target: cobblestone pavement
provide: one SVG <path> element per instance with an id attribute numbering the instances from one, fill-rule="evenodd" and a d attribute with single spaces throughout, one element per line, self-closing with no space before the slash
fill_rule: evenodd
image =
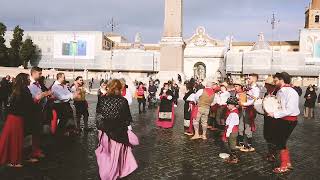
<path id="1" fill-rule="evenodd" d="M 251 179 L 257 180 L 282 179 L 306 180 L 319 179 L 320 171 L 320 121 L 318 118 L 314 120 L 304 120 L 300 117 L 299 124 L 294 131 L 289 141 L 289 147 L 291 151 L 293 162 L 295 169 L 287 175 L 276 175 L 272 174 L 272 169 L 276 165 L 266 162 L 263 158 L 266 152 L 266 148 L 262 133 L 262 118 L 260 115 L 257 121 L 258 129 L 255 135 L 255 140 L 254 144 L 257 150 L 253 153 L 240 154 L 241 163 L 234 165 L 229 165 L 224 163 L 218 156 L 220 152 L 225 152 L 224 144 L 219 139 L 217 134 L 210 133 L 208 141 L 191 141 L 183 133 L 183 123 L 182 102 L 176 110 L 176 120 L 174 129 L 160 129 L 156 127 L 154 122 L 156 117 L 155 110 L 150 110 L 145 114 L 139 115 L 137 109 L 137 103 L 131 107 L 134 119 L 133 130 L 139 136 L 141 144 L 134 149 L 134 153 L 140 167 L 131 175 L 126 178 L 127 180 L 158 179 L 162 180 L 171 179 L 195 180 L 200 179 L 242 179 L 246 180 Z M 97 145 L 96 131 L 92 131 L 72 140 L 66 139 L 57 141 L 49 137 L 44 138 L 44 149 L 48 156 L 39 163 L 34 165 L 26 164 L 24 168 L 20 169 L 11 169 L 4 167 L 0 168 L 0 180 L 98 180 L 99 178 L 94 151 Z M 93 95 L 89 97 L 90 113 L 90 125 L 94 128 L 94 115 L 96 99 Z M 317 113 L 319 118 L 319 109 Z"/>

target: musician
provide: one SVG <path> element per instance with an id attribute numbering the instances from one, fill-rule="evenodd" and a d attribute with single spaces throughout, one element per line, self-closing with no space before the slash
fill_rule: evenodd
<path id="1" fill-rule="evenodd" d="M 247 100 L 246 92 L 244 92 L 243 84 L 240 80 L 236 80 L 234 81 L 233 82 L 234 89 L 234 93 L 238 100 L 238 104 L 242 104 L 248 101 Z M 243 133 L 242 131 L 241 135 L 239 130 L 239 134 L 237 138 L 237 143 L 236 148 L 238 148 L 239 149 L 244 147 L 245 146 Z M 242 111 L 242 107 L 238 105 L 239 115 L 240 118 L 243 116 Z M 240 121 L 241 125 L 243 126 L 243 122 L 242 124 L 241 121 L 243 121 L 243 119 L 240 119 Z"/>
<path id="2" fill-rule="evenodd" d="M 268 115 L 277 119 L 275 127 L 276 127 L 274 132 L 276 133 L 275 143 L 277 148 L 280 152 L 280 159 L 281 163 L 280 167 L 274 169 L 273 171 L 276 173 L 284 173 L 289 171 L 292 167 L 290 159 L 289 151 L 286 145 L 289 137 L 293 131 L 297 124 L 298 116 L 300 114 L 299 105 L 299 97 L 298 93 L 294 90 L 290 84 L 291 82 L 291 78 L 289 74 L 285 72 L 280 73 L 276 73 L 274 77 L 275 81 L 275 85 L 279 88 L 279 90 L 276 95 L 280 102 L 282 109 L 273 113 L 269 113 Z"/>
<path id="3" fill-rule="evenodd" d="M 58 73 L 56 77 L 57 77 L 57 79 L 54 83 L 51 88 L 53 95 L 55 98 L 54 104 L 53 106 L 58 115 L 59 123 L 58 130 L 60 134 L 62 133 L 67 136 L 69 136 L 69 132 L 66 130 L 68 121 L 74 120 L 73 119 L 73 111 L 70 105 L 70 101 L 76 98 L 80 98 L 80 96 L 79 92 L 73 93 L 70 92 L 68 88 L 65 84 L 65 77 L 64 73 Z"/>
<path id="4" fill-rule="evenodd" d="M 258 79 L 258 75 L 256 74 L 250 74 L 248 80 L 249 87 L 246 91 L 247 97 L 247 101 L 245 102 L 241 102 L 240 106 L 242 107 L 242 114 L 240 122 L 239 130 L 239 134 L 240 136 L 244 136 L 247 138 L 247 142 L 244 147 L 240 148 L 240 151 L 245 152 L 251 152 L 255 151 L 255 149 L 252 145 L 253 132 L 255 132 L 256 128 L 255 124 L 256 112 L 254 108 L 254 103 L 255 99 L 259 98 L 260 93 L 260 89 L 258 87 L 256 83 Z"/>
<path id="5" fill-rule="evenodd" d="M 274 136 L 274 127 L 276 119 L 265 114 L 264 117 L 264 122 L 263 131 L 264 139 L 266 140 L 268 151 L 268 153 L 266 157 L 267 161 L 273 162 L 276 160 L 275 155 L 276 152 L 274 142 L 275 137 Z M 268 77 L 265 81 L 265 87 L 267 91 L 265 94 L 265 97 L 268 96 L 276 95 L 276 87 L 274 83 L 274 79 L 273 76 L 268 76 Z"/>
<path id="6" fill-rule="evenodd" d="M 208 114 L 209 116 L 210 107 L 214 99 L 215 91 L 215 90 L 217 87 L 217 82 L 214 80 L 207 80 L 206 87 L 197 91 L 195 96 L 196 100 L 198 103 L 198 108 L 197 117 L 193 123 L 194 127 L 195 134 L 194 135 L 191 139 L 193 140 L 202 138 L 204 140 L 208 139 L 207 138 L 206 134 L 207 130 Z M 202 126 L 202 131 L 203 133 L 201 137 L 199 134 L 199 126 L 200 122 Z"/>

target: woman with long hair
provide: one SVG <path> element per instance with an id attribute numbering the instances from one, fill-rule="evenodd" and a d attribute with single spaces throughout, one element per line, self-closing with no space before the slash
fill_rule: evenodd
<path id="1" fill-rule="evenodd" d="M 137 168 L 137 164 L 135 159 L 132 153 L 132 146 L 138 144 L 137 138 L 128 128 L 132 122 L 132 118 L 129 107 L 128 100 L 121 94 L 123 87 L 122 83 L 119 80 L 115 79 L 108 83 L 107 93 L 105 96 L 101 96 L 98 103 L 96 111 L 96 121 L 97 127 L 99 131 L 99 146 L 95 151 L 99 168 L 99 172 L 101 180 L 115 180 L 129 175 Z"/>
<path id="2" fill-rule="evenodd" d="M 0 165 L 6 164 L 11 167 L 22 167 L 23 146 L 24 140 L 24 127 L 25 121 L 29 118 L 30 112 L 32 112 L 33 103 L 33 99 L 31 94 L 28 88 L 29 83 L 30 85 L 29 74 L 21 73 L 16 76 L 15 82 L 13 85 L 13 91 L 9 99 L 8 115 L 3 129 L 1 134 L 0 141 Z"/>

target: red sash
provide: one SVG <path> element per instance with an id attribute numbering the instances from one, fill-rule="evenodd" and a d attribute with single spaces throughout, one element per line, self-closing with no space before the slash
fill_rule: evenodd
<path id="1" fill-rule="evenodd" d="M 298 119 L 298 117 L 296 116 L 287 116 L 280 119 L 282 119 L 288 121 L 297 121 Z"/>

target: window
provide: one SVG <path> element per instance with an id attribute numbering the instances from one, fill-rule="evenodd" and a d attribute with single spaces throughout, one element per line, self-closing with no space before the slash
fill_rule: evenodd
<path id="1" fill-rule="evenodd" d="M 315 22 L 318 23 L 320 22 L 320 18 L 319 15 L 316 15 L 315 18 Z"/>

